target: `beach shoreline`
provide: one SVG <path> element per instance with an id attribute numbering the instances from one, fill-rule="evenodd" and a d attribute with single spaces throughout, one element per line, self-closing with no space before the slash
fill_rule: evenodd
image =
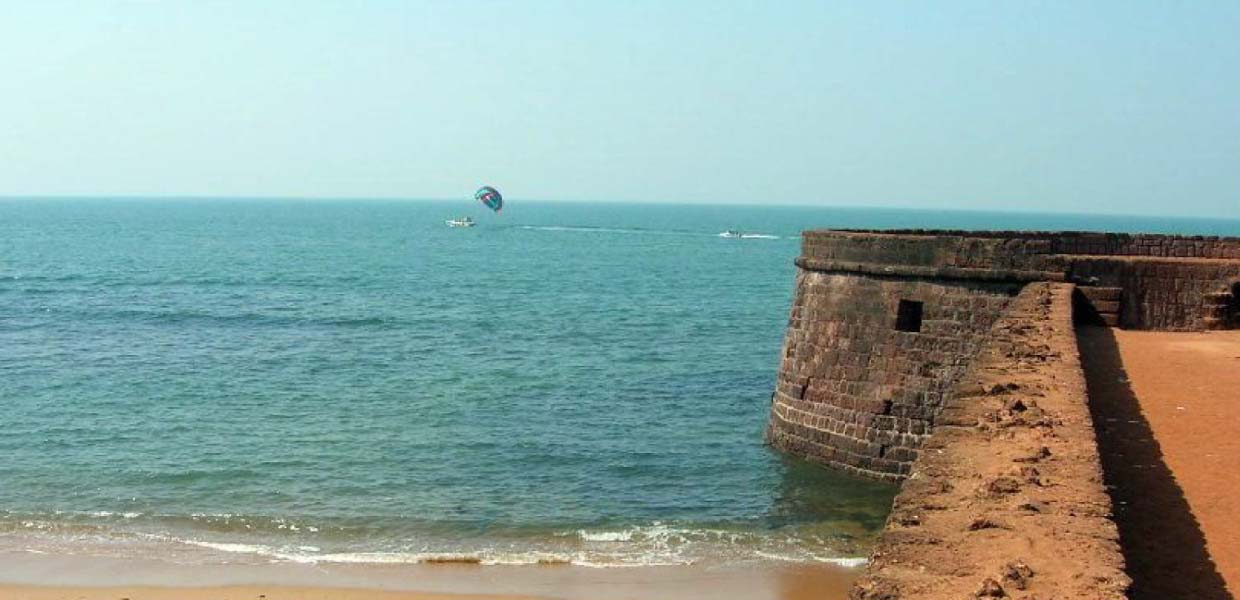
<path id="1" fill-rule="evenodd" d="M 524 600 L 518 596 L 443 594 L 406 591 L 388 591 L 357 588 L 319 588 L 272 586 L 232 586 L 185 588 L 181 587 L 77 587 L 0 585 L 0 599 L 11 600 L 115 600 L 119 598 L 133 600 L 217 600 L 250 599 L 273 600 L 325 600 L 329 599 L 350 600 Z"/>
<path id="2" fill-rule="evenodd" d="M 100 600 L 228 599 L 341 598 L 348 600 L 402 600 L 555 598 L 568 600 L 687 599 L 712 600 L 721 597 L 755 600 L 843 599 L 862 569 L 821 563 L 769 562 L 734 565 L 700 565 L 600 568 L 564 565 L 393 564 L 338 564 L 274 562 L 262 564 L 180 564 L 150 558 L 59 555 L 12 551 L 0 553 L 0 599 L 46 600 L 59 599 Z"/>

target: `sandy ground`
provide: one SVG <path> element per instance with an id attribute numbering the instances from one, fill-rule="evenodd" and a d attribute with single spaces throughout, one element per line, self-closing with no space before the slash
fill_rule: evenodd
<path id="1" fill-rule="evenodd" d="M 1240 507 L 1240 470 L 1234 467 L 1240 451 L 1240 331 L 1200 333 L 1170 333 L 1083 328 L 1080 339 L 1087 369 L 1104 464 L 1114 500 L 1129 572 L 1134 580 L 1131 598 L 1230 598 L 1240 592 Z"/>
<path id="2" fill-rule="evenodd" d="M 346 565 L 277 563 L 258 565 L 229 564 L 179 565 L 148 559 L 41 555 L 0 551 L 0 600 L 419 600 L 549 598 L 572 600 L 717 600 L 721 598 L 745 600 L 843 600 L 862 570 L 825 564 L 772 563 L 723 567 L 687 566 L 600 569 L 569 566 L 396 565 Z"/>
<path id="3" fill-rule="evenodd" d="M 0 598 L 19 600 L 506 600 L 519 598 L 515 596 L 470 596 L 338 588 L 315 588 L 240 586 L 195 588 L 116 587 L 112 588 L 39 587 L 6 586 L 0 588 Z"/>

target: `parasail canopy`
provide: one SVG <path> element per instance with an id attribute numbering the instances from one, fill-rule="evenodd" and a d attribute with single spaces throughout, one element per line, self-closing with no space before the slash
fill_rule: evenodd
<path id="1" fill-rule="evenodd" d="M 492 210 L 498 213 L 502 209 L 503 203 L 503 198 L 499 191 L 490 186 L 483 186 L 476 191 L 474 197 L 479 201 Z"/>

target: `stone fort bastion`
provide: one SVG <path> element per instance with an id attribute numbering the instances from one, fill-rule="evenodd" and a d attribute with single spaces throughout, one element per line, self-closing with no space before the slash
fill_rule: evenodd
<path id="1" fill-rule="evenodd" d="M 1020 232 L 819 230 L 806 232 L 797 265 L 796 286 L 770 417 L 767 438 L 773 446 L 796 456 L 864 476 L 892 481 L 905 480 L 957 384 L 1023 289 L 1033 282 L 1054 282 L 1072 287 L 1073 318 L 1122 328 L 1165 330 L 1240 329 L 1240 238 L 1073 232 Z"/>

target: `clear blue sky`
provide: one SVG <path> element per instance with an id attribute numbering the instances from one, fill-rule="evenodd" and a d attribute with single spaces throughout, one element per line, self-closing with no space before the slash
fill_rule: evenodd
<path id="1" fill-rule="evenodd" d="M 239 195 L 355 197 L 459 197 L 488 182 L 515 198 L 978 208 L 1240 216 L 1240 2 L 774 2 L 552 1 L 518 2 L 191 2 L 5 2 L 0 23 L 0 195 Z"/>

